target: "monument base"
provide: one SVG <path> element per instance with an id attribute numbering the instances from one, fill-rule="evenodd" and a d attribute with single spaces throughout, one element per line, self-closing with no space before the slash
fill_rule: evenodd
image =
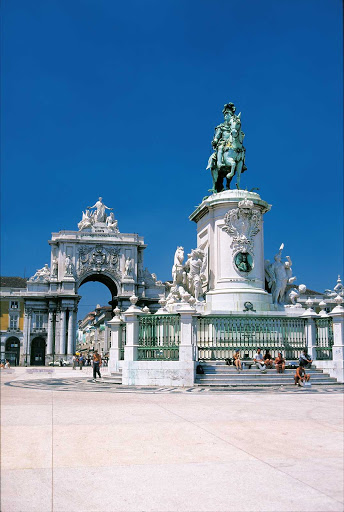
<path id="1" fill-rule="evenodd" d="M 265 312 L 273 310 L 273 307 L 271 301 L 271 295 L 261 289 L 234 288 L 236 289 L 222 289 L 210 291 L 206 295 L 206 313 L 210 313 L 214 314 L 218 313 L 223 314 L 231 312 L 241 312 L 249 310 L 259 312 Z"/>

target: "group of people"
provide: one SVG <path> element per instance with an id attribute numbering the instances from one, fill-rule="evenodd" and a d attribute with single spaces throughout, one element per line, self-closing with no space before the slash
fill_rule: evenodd
<path id="1" fill-rule="evenodd" d="M 5 364 L 1 362 L 0 364 L 0 368 L 10 369 L 10 363 L 8 359 L 6 359 L 5 362 Z"/>
<path id="2" fill-rule="evenodd" d="M 267 369 L 272 369 L 274 364 L 277 373 L 284 373 L 286 362 L 285 358 L 283 356 L 282 352 L 278 352 L 278 356 L 274 359 L 270 353 L 269 349 L 266 350 L 264 355 L 263 355 L 260 347 L 258 347 L 253 359 L 254 363 L 261 373 L 267 373 Z M 310 375 L 306 373 L 305 369 L 311 367 L 312 361 L 306 350 L 303 350 L 299 360 L 299 365 L 294 376 L 295 385 L 301 386 L 303 382 L 308 382 L 310 379 Z M 241 372 L 243 367 L 240 355 L 240 351 L 238 348 L 233 355 L 233 362 L 239 374 Z"/>
<path id="3" fill-rule="evenodd" d="M 87 359 L 82 355 L 78 356 L 77 355 L 73 355 L 72 362 L 73 360 L 73 370 L 76 370 L 77 365 L 81 371 L 84 365 L 92 366 L 93 368 L 93 382 L 95 382 L 97 377 L 101 378 L 100 367 L 101 367 L 103 363 L 101 355 L 99 354 L 97 350 L 95 350 L 93 354 L 92 359 L 89 355 Z"/>

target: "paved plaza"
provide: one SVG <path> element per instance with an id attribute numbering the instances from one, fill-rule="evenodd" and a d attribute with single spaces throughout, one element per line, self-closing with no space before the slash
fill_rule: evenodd
<path id="1" fill-rule="evenodd" d="M 343 511 L 343 386 L 313 387 L 309 390 L 293 388 L 256 389 L 243 391 L 230 389 L 216 391 L 209 388 L 131 388 L 114 385 L 104 369 L 104 382 L 92 383 L 90 367 L 81 371 L 64 368 L 34 370 L 17 368 L 9 372 L 1 372 L 2 438 L 1 512 L 83 512 L 152 511 L 156 512 L 289 511 Z"/>

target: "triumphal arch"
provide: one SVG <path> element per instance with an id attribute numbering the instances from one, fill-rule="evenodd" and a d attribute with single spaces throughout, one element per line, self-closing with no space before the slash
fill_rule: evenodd
<path id="1" fill-rule="evenodd" d="M 111 293 L 110 306 L 125 309 L 130 305 L 129 297 L 137 295 L 142 306 L 149 306 L 152 311 L 159 308 L 158 302 L 165 290 L 165 285 L 145 268 L 143 262 L 143 254 L 146 247 L 143 237 L 135 233 L 121 233 L 111 208 L 107 208 L 100 197 L 95 204 L 86 208 L 79 223 L 77 231 L 61 231 L 53 234 L 49 242 L 51 249 L 51 260 L 33 276 L 28 280 L 25 296 L 24 343 L 21 360 L 21 364 L 47 364 L 53 359 L 70 359 L 75 351 L 78 303 L 81 298 L 78 291 L 81 285 L 90 281 L 98 281 L 107 286 Z"/>

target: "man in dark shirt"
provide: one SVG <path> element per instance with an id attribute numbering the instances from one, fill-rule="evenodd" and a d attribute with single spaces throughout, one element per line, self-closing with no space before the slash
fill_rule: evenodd
<path id="1" fill-rule="evenodd" d="M 97 350 L 95 350 L 93 356 L 93 379 L 94 383 L 96 380 L 96 376 L 98 373 L 99 378 L 101 378 L 100 369 L 102 362 L 101 356 L 99 355 Z"/>

